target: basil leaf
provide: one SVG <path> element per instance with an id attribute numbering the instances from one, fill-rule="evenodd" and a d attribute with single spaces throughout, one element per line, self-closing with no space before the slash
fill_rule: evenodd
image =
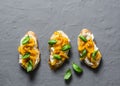
<path id="1" fill-rule="evenodd" d="M 22 56 L 22 59 L 25 59 L 30 57 L 30 53 L 26 53 L 26 54 Z"/>
<path id="2" fill-rule="evenodd" d="M 92 53 L 92 57 L 94 60 L 97 54 L 98 50 L 97 50 Z"/>
<path id="3" fill-rule="evenodd" d="M 24 45 L 28 43 L 30 39 L 29 35 L 28 37 L 27 35 L 22 41 L 23 46 Z"/>
<path id="4" fill-rule="evenodd" d="M 80 35 L 79 37 L 82 41 L 87 42 L 87 40 L 84 36 Z"/>
<path id="5" fill-rule="evenodd" d="M 64 79 L 67 80 L 69 80 L 72 75 L 71 69 L 68 69 L 64 75 Z"/>
<path id="6" fill-rule="evenodd" d="M 33 67 L 32 66 L 32 61 L 30 59 L 27 64 L 27 72 L 28 72 L 32 71 Z"/>
<path id="7" fill-rule="evenodd" d="M 68 44 L 67 44 L 63 46 L 62 49 L 64 51 L 68 50 L 72 47 Z"/>
<path id="8" fill-rule="evenodd" d="M 82 56 L 81 54 L 80 58 L 83 58 L 85 55 L 86 57 L 87 51 L 85 48 L 82 52 Z"/>
<path id="9" fill-rule="evenodd" d="M 78 73 L 84 72 L 82 71 L 84 70 L 77 65 L 78 64 L 73 63 L 72 62 L 72 66 L 75 72 L 76 71 Z"/>
<path id="10" fill-rule="evenodd" d="M 30 60 L 29 61 L 29 62 L 32 66 L 32 61 Z"/>
<path id="11" fill-rule="evenodd" d="M 54 54 L 53 57 L 54 59 L 61 60 L 61 59 L 60 55 L 56 54 Z"/>
<path id="12" fill-rule="evenodd" d="M 57 41 L 52 39 L 48 41 L 48 44 L 52 45 L 57 43 Z"/>

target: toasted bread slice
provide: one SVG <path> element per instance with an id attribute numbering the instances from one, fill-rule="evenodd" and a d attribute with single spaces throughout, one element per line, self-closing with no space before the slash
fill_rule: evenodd
<path id="1" fill-rule="evenodd" d="M 86 64 L 92 68 L 97 68 L 99 66 L 100 62 L 100 61 L 102 57 L 101 53 L 96 45 L 96 44 L 94 40 L 94 36 L 91 31 L 87 29 L 83 29 L 78 36 L 78 41 L 77 39 L 78 46 L 78 50 L 80 54 L 80 60 L 85 62 Z"/>
<path id="2" fill-rule="evenodd" d="M 38 47 L 38 43 L 37 38 L 35 33 L 31 31 L 28 31 L 25 35 L 21 40 L 20 42 L 20 46 L 18 47 L 19 57 L 19 62 L 22 67 L 27 70 L 27 72 L 33 71 L 37 66 L 40 61 L 40 51 Z M 27 67 L 30 66 L 29 68 Z"/>
<path id="3" fill-rule="evenodd" d="M 68 53 L 71 47 L 70 43 L 70 39 L 68 37 L 63 31 L 59 30 L 55 32 L 54 32 L 52 36 L 51 36 L 49 41 L 48 42 L 49 46 L 50 56 L 48 62 L 50 66 L 51 69 L 55 70 L 59 68 L 68 58 L 69 60 Z"/>

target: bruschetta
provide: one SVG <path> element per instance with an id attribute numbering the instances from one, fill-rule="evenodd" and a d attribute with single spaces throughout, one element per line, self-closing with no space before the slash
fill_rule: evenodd
<path id="1" fill-rule="evenodd" d="M 94 37 L 93 33 L 89 30 L 87 29 L 83 29 L 78 36 L 78 41 L 77 39 L 78 46 L 78 50 L 80 54 L 80 61 L 82 61 L 86 63 L 86 64 L 92 68 L 97 68 L 99 66 L 102 56 L 100 51 L 96 45 L 95 40 L 94 42 Z"/>
<path id="2" fill-rule="evenodd" d="M 59 68 L 67 59 L 69 59 L 68 53 L 71 47 L 70 43 L 70 39 L 68 37 L 63 31 L 59 30 L 57 31 L 55 31 L 52 36 L 51 36 L 49 41 L 48 42 L 49 46 L 50 56 L 48 62 L 50 66 L 51 69 L 55 70 Z"/>
<path id="3" fill-rule="evenodd" d="M 19 62 L 22 67 L 28 72 L 33 71 L 37 66 L 40 61 L 40 50 L 38 48 L 38 43 L 37 38 L 35 33 L 31 31 L 28 31 L 25 35 L 20 41 L 20 44 L 18 48 L 19 56 Z"/>

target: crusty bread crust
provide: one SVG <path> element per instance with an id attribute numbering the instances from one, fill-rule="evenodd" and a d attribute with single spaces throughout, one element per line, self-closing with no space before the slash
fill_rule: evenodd
<path id="1" fill-rule="evenodd" d="M 38 54 L 36 58 L 36 62 L 34 67 L 33 67 L 32 71 L 36 68 L 40 61 L 40 51 L 38 47 L 38 42 L 36 34 L 32 31 L 28 31 L 22 39 L 21 37 L 21 40 L 27 35 L 34 37 L 34 39 L 36 42 L 35 47 L 38 51 Z M 19 53 L 19 63 L 21 59 L 21 55 Z M 20 63 L 21 66 L 25 69 L 27 68 L 21 64 L 23 63 Z M 22 45 L 21 42 L 20 45 Z"/>
<path id="2" fill-rule="evenodd" d="M 49 57 L 48 63 L 50 67 L 52 70 L 56 70 L 60 67 L 61 67 L 64 62 L 60 63 L 62 64 L 56 65 L 51 65 L 50 59 Z"/>
<path id="3" fill-rule="evenodd" d="M 78 48 L 80 44 L 80 40 L 79 36 L 80 34 L 84 34 L 89 33 L 92 35 L 92 32 L 89 30 L 85 28 L 84 30 L 83 28 L 78 36 L 77 40 Z M 100 57 L 100 60 L 99 60 L 97 65 L 96 66 L 94 65 L 90 65 L 84 60 L 85 63 L 92 68 L 93 68 L 93 69 L 98 67 L 100 63 L 102 57 Z M 93 41 L 96 46 L 96 43 L 93 39 Z M 102 56 L 99 50 L 98 53 Z M 80 52 L 79 51 L 79 53 L 80 53 Z"/>

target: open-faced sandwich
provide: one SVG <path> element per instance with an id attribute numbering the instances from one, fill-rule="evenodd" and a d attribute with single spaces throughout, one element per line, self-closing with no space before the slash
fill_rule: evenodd
<path id="1" fill-rule="evenodd" d="M 86 64 L 92 68 L 97 68 L 99 66 L 101 59 L 102 56 L 97 46 L 96 45 L 96 44 L 94 40 L 94 36 L 91 31 L 87 29 L 83 29 L 78 36 L 78 50 L 80 54 L 80 60 L 85 62 Z"/>
<path id="2" fill-rule="evenodd" d="M 29 72 L 35 69 L 38 64 L 40 61 L 40 52 L 38 48 L 38 43 L 37 38 L 34 32 L 30 31 L 29 30 L 21 40 L 20 42 L 20 46 L 18 47 L 19 57 L 19 62 L 22 67 L 28 71 L 26 72 Z"/>
<path id="3" fill-rule="evenodd" d="M 70 39 L 68 37 L 63 31 L 59 30 L 55 32 L 54 32 L 52 36 L 51 36 L 49 41 L 48 41 L 50 53 L 49 61 L 48 62 L 50 66 L 50 68 L 54 70 L 58 68 L 68 59 L 69 59 L 68 54 L 69 51 L 71 47 L 70 43 Z"/>

